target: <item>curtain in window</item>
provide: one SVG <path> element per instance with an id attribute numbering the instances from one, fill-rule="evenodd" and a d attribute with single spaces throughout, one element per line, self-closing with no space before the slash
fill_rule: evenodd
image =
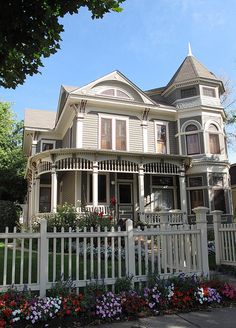
<path id="1" fill-rule="evenodd" d="M 101 149 L 112 149 L 112 121 L 111 119 L 103 118 L 101 120 Z"/>
<path id="2" fill-rule="evenodd" d="M 170 210 L 174 208 L 174 203 L 173 190 L 171 189 L 153 189 L 154 195 L 154 210 Z"/>
<path id="3" fill-rule="evenodd" d="M 199 154 L 200 152 L 199 145 L 199 141 L 198 134 L 191 134 L 186 136 L 187 146 L 187 153 L 188 155 L 195 154 Z"/>
<path id="4" fill-rule="evenodd" d="M 126 121 L 122 120 L 116 120 L 116 150 L 126 150 Z"/>
<path id="5" fill-rule="evenodd" d="M 213 154 L 220 154 L 220 148 L 219 139 L 219 135 L 217 134 L 209 134 L 209 139 L 210 153 Z"/>
<path id="6" fill-rule="evenodd" d="M 156 126 L 157 136 L 157 153 L 160 153 L 165 154 L 167 152 L 166 147 L 166 127 L 165 125 L 161 125 L 157 124 Z"/>

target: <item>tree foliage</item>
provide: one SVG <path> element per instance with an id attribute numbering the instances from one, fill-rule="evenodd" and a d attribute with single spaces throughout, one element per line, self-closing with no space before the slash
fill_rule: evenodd
<path id="1" fill-rule="evenodd" d="M 92 18 L 102 18 L 104 14 L 113 11 L 118 12 L 122 10 L 119 5 L 126 0 L 37 0 L 33 1 L 23 0 L 17 0 L 11 1 L 1 1 L 0 22 L 0 86 L 8 88 L 15 88 L 18 84 L 23 84 L 27 76 L 39 73 L 39 68 L 43 66 L 42 59 L 48 57 L 52 54 L 56 53 L 60 46 L 61 39 L 60 35 L 63 30 L 63 25 L 59 23 L 59 18 L 64 16 L 68 13 L 73 14 L 78 12 L 79 8 L 83 7 L 87 7 L 92 14 Z"/>
<path id="2" fill-rule="evenodd" d="M 23 154 L 22 147 L 22 140 L 23 122 L 18 122 L 15 118 L 13 113 L 11 109 L 11 104 L 6 102 L 0 102 L 0 200 L 5 200 L 23 202 L 26 190 L 26 183 L 24 179 L 24 171 L 26 160 Z"/>

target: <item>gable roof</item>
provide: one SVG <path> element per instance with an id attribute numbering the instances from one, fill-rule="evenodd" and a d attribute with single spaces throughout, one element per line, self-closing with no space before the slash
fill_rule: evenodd
<path id="1" fill-rule="evenodd" d="M 53 129 L 55 125 L 56 113 L 56 112 L 41 110 L 31 109 L 27 109 L 25 110 L 24 127 L 28 128 L 37 129 Z"/>
<path id="2" fill-rule="evenodd" d="M 174 75 L 169 82 L 167 86 L 167 87 L 175 83 L 179 83 L 198 78 L 211 79 L 209 80 L 219 81 L 215 75 L 211 72 L 192 55 L 188 55 L 184 60 Z"/>

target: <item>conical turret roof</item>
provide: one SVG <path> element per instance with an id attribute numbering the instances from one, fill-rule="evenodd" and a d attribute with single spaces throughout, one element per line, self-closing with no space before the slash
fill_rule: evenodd
<path id="1" fill-rule="evenodd" d="M 184 60 L 172 78 L 169 82 L 167 86 L 168 87 L 173 84 L 185 82 L 191 80 L 193 80 L 197 78 L 200 78 L 212 80 L 219 82 L 220 80 L 202 64 L 192 55 L 188 55 Z"/>

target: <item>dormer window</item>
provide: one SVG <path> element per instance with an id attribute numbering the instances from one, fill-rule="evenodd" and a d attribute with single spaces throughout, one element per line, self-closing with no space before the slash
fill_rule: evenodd
<path id="1" fill-rule="evenodd" d="M 184 89 L 181 90 L 181 98 L 186 98 L 193 97 L 197 95 L 196 88 L 194 87 L 190 88 Z"/>
<path id="2" fill-rule="evenodd" d="M 132 99 L 132 98 L 129 94 L 124 91 L 120 89 L 114 88 L 109 88 L 107 89 L 102 91 L 100 94 L 101 95 L 109 96 L 114 97 L 128 99 Z"/>
<path id="3" fill-rule="evenodd" d="M 202 88 L 203 92 L 204 97 L 205 96 L 212 97 L 216 97 L 216 93 L 214 88 L 204 87 Z"/>

